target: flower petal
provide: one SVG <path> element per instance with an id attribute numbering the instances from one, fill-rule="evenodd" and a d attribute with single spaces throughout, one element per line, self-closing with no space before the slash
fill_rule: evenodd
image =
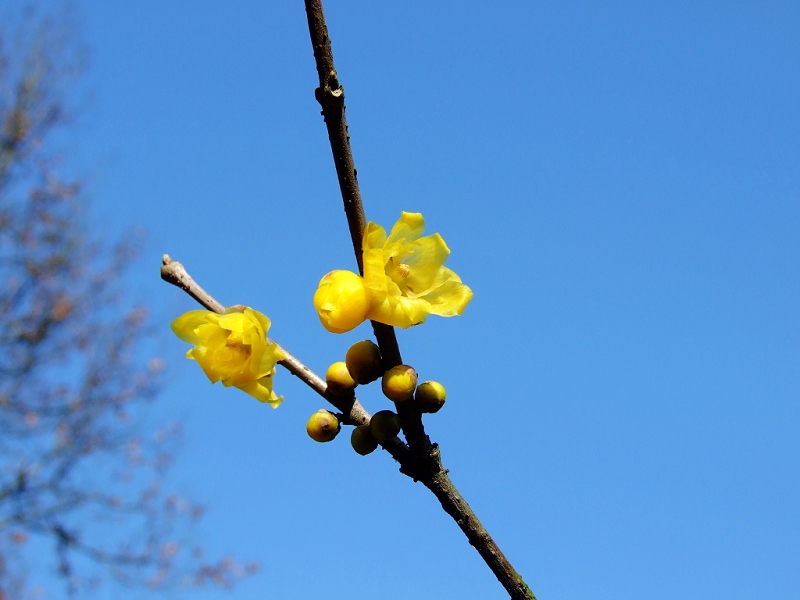
<path id="1" fill-rule="evenodd" d="M 382 249 L 386 241 L 386 232 L 382 227 L 372 222 L 369 222 L 365 230 L 363 241 L 363 249 Z"/>
<path id="2" fill-rule="evenodd" d="M 460 279 L 450 270 L 453 276 L 451 279 L 434 289 L 431 293 L 425 295 L 425 299 L 430 305 L 430 313 L 441 316 L 454 316 L 462 314 L 467 304 L 470 302 L 474 295 L 471 289 L 460 281 Z"/>
<path id="3" fill-rule="evenodd" d="M 401 295 L 382 294 L 374 293 L 373 301 L 367 314 L 368 319 L 397 327 L 406 328 L 423 323 L 430 311 L 428 303 L 422 299 L 405 297 Z"/>
<path id="4" fill-rule="evenodd" d="M 194 344 L 199 342 L 195 329 L 207 323 L 207 318 L 210 311 L 198 310 L 194 310 L 186 313 L 175 319 L 170 325 L 174 333 L 183 341 Z"/>
<path id="5" fill-rule="evenodd" d="M 233 312 L 219 315 L 219 326 L 226 330 L 240 334 L 253 328 L 255 324 L 252 316 L 246 315 L 242 312 Z"/>
<path id="6" fill-rule="evenodd" d="M 273 408 L 277 408 L 284 399 L 276 395 L 272 389 L 272 376 L 243 384 L 237 387 L 246 393 L 252 396 L 263 403 L 269 403 Z"/>
<path id="7" fill-rule="evenodd" d="M 440 235 L 436 233 L 419 239 L 412 246 L 413 254 L 406 260 L 410 268 L 409 273 L 404 283 L 410 290 L 412 294 L 421 294 L 433 285 L 438 275 L 450 253 L 449 249 Z"/>
<path id="8" fill-rule="evenodd" d="M 417 240 L 422 234 L 424 230 L 424 219 L 422 213 L 412 213 L 403 211 L 400 218 L 394 225 L 388 238 L 385 243 L 387 245 L 399 242 L 407 244 Z"/>

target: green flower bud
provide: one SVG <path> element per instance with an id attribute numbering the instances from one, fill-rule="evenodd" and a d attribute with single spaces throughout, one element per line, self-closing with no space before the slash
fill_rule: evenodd
<path id="1" fill-rule="evenodd" d="M 350 375 L 345 362 L 342 361 L 331 364 L 326 373 L 326 380 L 329 390 L 336 395 L 348 395 L 352 393 L 357 384 Z"/>
<path id="2" fill-rule="evenodd" d="M 423 413 L 436 413 L 444 405 L 446 397 L 446 392 L 444 387 L 441 383 L 434 381 L 426 381 L 419 385 L 416 391 L 415 398 L 416 405 L 419 411 Z"/>
<path id="3" fill-rule="evenodd" d="M 403 402 L 409 399 L 413 396 L 416 386 L 418 378 L 416 371 L 411 367 L 407 365 L 399 365 L 390 369 L 383 375 L 382 382 L 382 389 L 385 396 L 395 402 Z"/>
<path id="4" fill-rule="evenodd" d="M 400 431 L 400 420 L 397 414 L 389 410 L 382 410 L 374 414 L 371 419 L 369 426 L 369 430 L 374 437 L 381 441 L 386 441 L 395 437 Z"/>
<path id="5" fill-rule="evenodd" d="M 372 453 L 377 447 L 379 442 L 370 431 L 370 426 L 362 425 L 353 429 L 351 436 L 351 444 L 354 450 L 359 454 L 363 456 Z"/>
<path id="6" fill-rule="evenodd" d="M 325 409 L 321 409 L 313 414 L 307 423 L 307 434 L 314 440 L 318 442 L 328 442 L 334 439 L 339 433 L 341 426 L 336 416 Z"/>
<path id="7" fill-rule="evenodd" d="M 376 380 L 382 375 L 383 371 L 380 352 L 378 346 L 370 340 L 364 340 L 355 344 L 347 351 L 345 360 L 347 368 L 354 381 L 359 384 L 366 384 Z"/>

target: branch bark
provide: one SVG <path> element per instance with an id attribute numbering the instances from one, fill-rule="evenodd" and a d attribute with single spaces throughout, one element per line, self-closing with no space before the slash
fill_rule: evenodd
<path id="1" fill-rule="evenodd" d="M 536 599 L 533 594 L 480 522 L 453 484 L 442 465 L 438 445 L 431 442 L 425 432 L 420 413 L 408 402 L 396 404 L 402 427 L 410 452 L 406 460 L 401 462 L 401 471 L 416 481 L 421 481 L 439 500 L 443 508 L 456 522 L 513 599 Z M 345 94 L 335 68 L 331 44 L 321 0 L 304 0 L 319 83 L 315 95 L 322 108 L 322 114 L 326 125 L 351 237 L 360 272 L 363 276 L 362 242 L 366 222 L 345 114 Z M 372 321 L 372 325 L 386 369 L 403 363 L 393 327 Z"/>

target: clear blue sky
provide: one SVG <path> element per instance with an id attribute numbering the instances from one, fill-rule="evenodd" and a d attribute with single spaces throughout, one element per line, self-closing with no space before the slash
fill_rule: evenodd
<path id="1" fill-rule="evenodd" d="M 800 593 L 800 88 L 800 3 L 768 2 L 326 1 L 336 63 L 347 94 L 348 115 L 367 217 L 389 227 L 403 210 L 422 212 L 453 250 L 449 264 L 476 293 L 464 316 L 398 333 L 404 358 L 425 378 L 443 381 L 450 395 L 444 411 L 426 420 L 452 478 L 540 599 L 796 599 Z M 158 279 L 159 256 L 167 251 L 225 304 L 249 304 L 273 318 L 272 336 L 320 373 L 370 329 L 334 337 L 319 326 L 310 301 L 317 282 L 331 268 L 355 268 L 326 134 L 313 93 L 316 77 L 302 2 L 77 2 L 92 55 L 87 83 L 94 96 L 75 142 L 88 173 L 97 219 L 112 231 L 136 224 L 150 232 L 143 258 L 131 274 L 131 287 L 150 298 L 166 334 L 169 320 L 194 304 Z M 322 401 L 284 371 L 274 383 L 286 402 L 274 411 L 237 391 L 209 385 L 177 339 L 164 337 L 171 378 L 156 414 L 186 416 L 186 440 L 173 483 L 209 507 L 197 537 L 215 551 L 260 561 L 263 569 L 234 592 L 199 593 L 198 598 L 503 599 L 503 590 L 429 492 L 401 475 L 385 452 L 359 458 L 343 435 L 330 445 L 310 442 L 303 426 Z M 374 385 L 361 398 L 372 412 L 388 406 Z"/>

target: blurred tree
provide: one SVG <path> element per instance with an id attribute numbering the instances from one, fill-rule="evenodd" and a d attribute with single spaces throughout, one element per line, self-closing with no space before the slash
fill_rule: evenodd
<path id="1" fill-rule="evenodd" d="M 51 566 L 73 594 L 112 577 L 121 582 L 156 587 L 210 582 L 224 585 L 255 568 L 227 559 L 206 565 L 202 551 L 186 542 L 187 524 L 202 514 L 200 507 L 163 489 L 161 482 L 175 450 L 176 425 L 144 437 L 135 424 L 143 406 L 155 397 L 160 383 L 161 361 L 145 356 L 153 333 L 147 329 L 145 307 L 133 305 L 121 291 L 121 275 L 135 254 L 135 240 L 127 239 L 112 245 L 90 234 L 87 215 L 82 210 L 82 188 L 78 182 L 64 179 L 58 139 L 69 119 L 70 92 L 82 70 L 84 53 L 64 12 L 54 17 L 27 9 L 0 27 L 0 600 L 23 597 L 43 581 L 54 580 L 42 570 Z"/>

